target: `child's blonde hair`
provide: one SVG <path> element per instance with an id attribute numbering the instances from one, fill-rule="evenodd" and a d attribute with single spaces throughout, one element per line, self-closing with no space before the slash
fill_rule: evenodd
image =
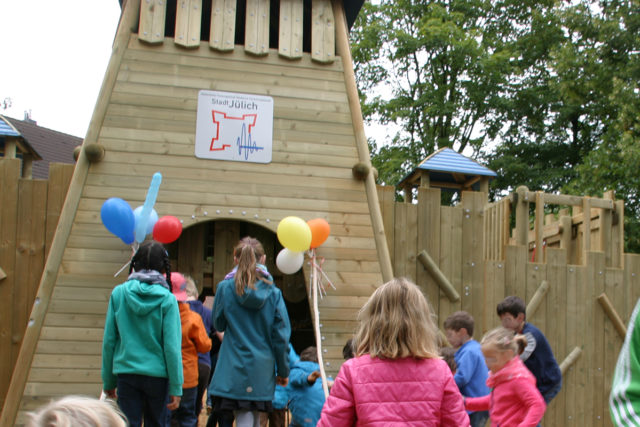
<path id="1" fill-rule="evenodd" d="M 520 354 L 526 345 L 527 344 L 527 340 L 525 336 L 520 334 L 515 334 L 515 332 L 509 329 L 502 327 L 498 327 L 491 330 L 484 335 L 481 341 L 481 346 L 494 346 L 499 351 L 504 351 L 511 350 L 516 355 Z"/>
<path id="2" fill-rule="evenodd" d="M 234 256 L 238 263 L 237 270 L 235 277 L 236 293 L 241 296 L 244 295 L 244 288 L 247 287 L 251 289 L 255 289 L 255 281 L 262 280 L 268 284 L 272 282 L 259 271 L 257 271 L 257 264 L 260 259 L 265 253 L 262 245 L 257 239 L 249 237 L 245 237 L 238 242 L 234 249 Z"/>
<path id="3" fill-rule="evenodd" d="M 125 417 L 115 404 L 110 401 L 102 401 L 94 398 L 83 396 L 68 396 L 51 402 L 36 412 L 29 414 L 28 427 L 127 427 L 127 422 Z"/>
<path id="4" fill-rule="evenodd" d="M 192 297 L 196 299 L 199 297 L 199 293 L 196 284 L 195 286 L 195 282 L 191 276 L 185 275 L 186 287 L 186 292 L 189 297 Z"/>
<path id="5" fill-rule="evenodd" d="M 424 358 L 438 358 L 437 335 L 437 327 L 432 317 L 432 309 L 421 291 L 415 284 L 404 278 L 396 278 L 386 283 L 376 290 L 358 314 L 359 326 L 355 338 L 355 352 L 357 356 L 368 354 L 372 357 L 393 359 L 405 357 Z"/>

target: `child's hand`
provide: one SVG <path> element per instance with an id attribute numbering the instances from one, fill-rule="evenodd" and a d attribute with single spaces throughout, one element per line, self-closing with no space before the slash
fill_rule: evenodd
<path id="1" fill-rule="evenodd" d="M 284 377 L 276 376 L 276 384 L 280 385 L 281 386 L 286 387 L 288 383 L 288 377 Z"/>
<path id="2" fill-rule="evenodd" d="M 104 393 L 108 399 L 117 399 L 116 389 L 114 388 L 115 389 L 105 390 L 104 389 Z"/>
<path id="3" fill-rule="evenodd" d="M 317 378 L 319 378 L 321 375 L 319 371 L 313 371 L 312 373 L 308 375 L 307 380 L 309 384 L 314 384 Z"/>
<path id="4" fill-rule="evenodd" d="M 334 380 L 327 380 L 328 387 L 329 389 L 333 387 L 334 383 Z"/>
<path id="5" fill-rule="evenodd" d="M 167 408 L 170 410 L 175 410 L 179 407 L 181 399 L 181 396 L 170 396 L 171 401 L 167 404 Z"/>

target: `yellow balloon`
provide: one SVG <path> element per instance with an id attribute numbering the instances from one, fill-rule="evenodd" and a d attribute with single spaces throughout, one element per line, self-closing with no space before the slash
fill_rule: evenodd
<path id="1" fill-rule="evenodd" d="M 293 252 L 302 252 L 308 250 L 310 247 L 312 236 L 311 230 L 308 224 L 301 218 L 293 216 L 282 218 L 277 228 L 277 235 L 278 239 L 283 246 Z"/>

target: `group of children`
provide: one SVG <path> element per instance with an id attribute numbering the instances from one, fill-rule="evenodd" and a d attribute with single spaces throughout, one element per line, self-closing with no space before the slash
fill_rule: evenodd
<path id="1" fill-rule="evenodd" d="M 345 360 L 325 402 L 315 347 L 306 348 L 298 358 L 289 343 L 291 329 L 284 301 L 265 265 L 265 252 L 258 240 L 244 237 L 234 249 L 235 268 L 219 283 L 211 313 L 198 302 L 194 283 L 180 273 L 172 273 L 165 248 L 158 242 L 144 242 L 132 258 L 129 279 L 112 290 L 104 330 L 102 375 L 106 397 L 114 398 L 130 426 L 196 426 L 210 369 L 214 371 L 208 390 L 213 406 L 207 427 L 224 426 L 257 427 L 266 422 L 265 414 L 270 413 L 270 425 L 284 425 L 283 414 L 291 410 L 293 427 L 374 425 L 397 426 L 414 425 L 483 426 L 490 417 L 492 426 L 537 426 L 544 415 L 546 406 L 561 388 L 561 373 L 546 339 L 539 330 L 526 321 L 526 307 L 520 298 L 508 297 L 498 305 L 497 312 L 503 326 L 489 331 L 478 344 L 473 338 L 474 320 L 467 312 L 454 312 L 443 324 L 451 349 L 439 349 L 439 331 L 430 305 L 419 288 L 406 279 L 393 279 L 377 289 L 358 314 L 359 326 L 353 340 L 344 349 Z M 213 343 L 222 338 L 218 361 L 205 359 Z M 448 354 L 454 356 L 448 365 L 439 354 Z"/>

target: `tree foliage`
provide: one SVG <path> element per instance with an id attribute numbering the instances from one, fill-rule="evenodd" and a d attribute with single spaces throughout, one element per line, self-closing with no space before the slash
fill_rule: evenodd
<path id="1" fill-rule="evenodd" d="M 614 189 L 618 198 L 624 199 L 628 250 L 640 250 L 640 147 L 640 3 L 636 0 L 587 1 L 473 0 L 426 1 L 422 0 L 382 0 L 379 5 L 366 4 L 352 32 L 353 53 L 364 116 L 366 120 L 387 131 L 390 135 L 371 135 L 370 148 L 382 182 L 394 185 L 425 156 L 442 147 L 451 147 L 484 160 L 499 176 L 492 184 L 493 193 L 503 193 L 523 184 L 534 190 L 599 196 L 605 190 Z"/>

